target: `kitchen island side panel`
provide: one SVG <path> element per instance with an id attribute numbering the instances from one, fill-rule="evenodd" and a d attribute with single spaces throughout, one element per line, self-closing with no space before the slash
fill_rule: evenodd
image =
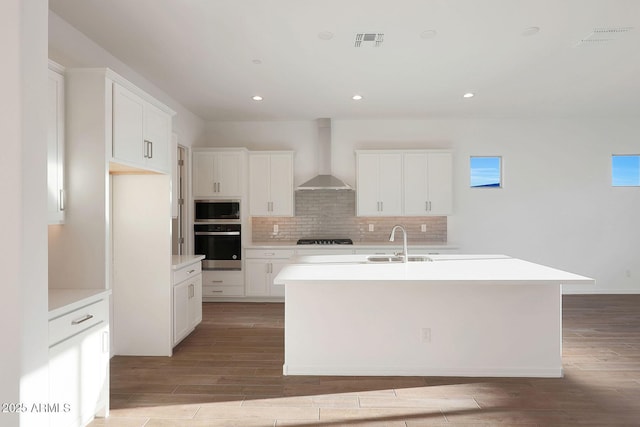
<path id="1" fill-rule="evenodd" d="M 285 363 L 283 370 L 286 375 L 384 375 L 562 377 L 561 288 L 557 283 L 498 282 L 491 284 L 452 282 L 326 282 L 321 284 L 317 282 L 287 284 L 285 300 Z"/>

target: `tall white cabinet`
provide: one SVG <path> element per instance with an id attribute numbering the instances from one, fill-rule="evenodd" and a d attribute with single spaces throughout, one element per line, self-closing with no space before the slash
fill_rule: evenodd
<path id="1" fill-rule="evenodd" d="M 249 156 L 249 199 L 251 216 L 294 216 L 294 211 L 293 161 L 294 153 L 290 151 L 252 151 Z"/>

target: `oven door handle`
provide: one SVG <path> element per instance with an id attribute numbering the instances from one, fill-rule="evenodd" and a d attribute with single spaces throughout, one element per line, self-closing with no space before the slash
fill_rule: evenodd
<path id="1" fill-rule="evenodd" d="M 197 236 L 239 236 L 241 232 L 237 231 L 233 231 L 235 232 L 195 232 L 194 234 Z"/>

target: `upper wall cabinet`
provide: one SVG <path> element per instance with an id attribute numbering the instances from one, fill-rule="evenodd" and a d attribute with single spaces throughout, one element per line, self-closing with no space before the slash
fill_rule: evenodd
<path id="1" fill-rule="evenodd" d="M 362 150 L 356 152 L 357 174 L 357 216 L 413 216 L 446 215 L 452 212 L 452 152 L 437 150 Z"/>
<path id="2" fill-rule="evenodd" d="M 294 216 L 293 161 L 294 153 L 289 151 L 275 152 L 251 152 L 249 159 L 249 192 L 250 212 L 251 216 Z"/>
<path id="3" fill-rule="evenodd" d="M 147 170 L 170 174 L 171 114 L 157 107 L 132 91 L 115 82 L 113 88 L 113 130 L 112 161 L 118 163 Z"/>
<path id="4" fill-rule="evenodd" d="M 356 155 L 357 169 L 357 216 L 396 216 L 402 214 L 402 154 L 397 152 L 377 152 L 357 151 Z"/>
<path id="5" fill-rule="evenodd" d="M 64 191 L 64 157 L 65 135 L 64 128 L 65 116 L 64 79 L 62 67 L 50 62 L 48 80 L 48 94 L 47 98 L 48 112 L 47 155 L 48 206 L 48 224 L 59 224 L 64 223 L 65 196 Z"/>
<path id="6" fill-rule="evenodd" d="M 193 198 L 222 197 L 244 197 L 243 187 L 246 156 L 246 149 L 227 149 L 193 148 Z"/>
<path id="7" fill-rule="evenodd" d="M 446 215 L 451 213 L 452 209 L 452 156 L 450 152 L 406 152 L 403 160 L 404 180 L 404 215 L 411 216 L 436 215 Z"/>

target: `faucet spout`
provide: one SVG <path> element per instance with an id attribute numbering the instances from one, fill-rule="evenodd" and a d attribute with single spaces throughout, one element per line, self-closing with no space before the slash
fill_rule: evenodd
<path id="1" fill-rule="evenodd" d="M 403 234 L 403 252 L 398 255 L 402 255 L 403 259 L 403 262 L 408 262 L 408 256 L 407 237 L 407 233 L 405 228 L 401 225 L 395 225 L 392 229 L 389 239 L 392 243 L 395 239 L 395 233 L 397 229 L 398 229 L 402 230 Z"/>

